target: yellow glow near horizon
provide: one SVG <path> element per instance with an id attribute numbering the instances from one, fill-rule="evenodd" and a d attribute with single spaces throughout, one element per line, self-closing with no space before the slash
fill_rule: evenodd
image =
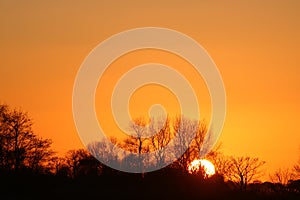
<path id="1" fill-rule="evenodd" d="M 193 161 L 189 164 L 188 169 L 190 173 L 192 173 L 197 172 L 200 168 L 204 168 L 203 169 L 205 173 L 208 177 L 214 175 L 215 173 L 215 168 L 213 164 L 209 161 L 205 159 L 197 159 Z"/>

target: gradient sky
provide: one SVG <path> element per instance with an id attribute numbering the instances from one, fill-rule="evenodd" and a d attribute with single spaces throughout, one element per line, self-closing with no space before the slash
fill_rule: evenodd
<path id="1" fill-rule="evenodd" d="M 61 153 L 82 146 L 74 125 L 72 115 L 72 90 L 76 73 L 84 59 L 96 45 L 111 35 L 133 28 L 151 26 L 170 28 L 184 33 L 195 39 L 206 49 L 217 65 L 223 78 L 227 95 L 227 117 L 220 141 L 225 154 L 258 156 L 267 162 L 268 172 L 280 167 L 290 167 L 295 163 L 299 155 L 300 139 L 299 117 L 300 109 L 300 86 L 299 82 L 300 74 L 300 1 L 295 0 L 279 1 L 207 1 L 182 1 L 172 0 L 162 1 L 113 1 L 26 1 L 0 0 L 0 102 L 9 104 L 13 107 L 19 107 L 28 112 L 35 122 L 34 129 L 40 136 L 53 139 L 53 148 Z"/>

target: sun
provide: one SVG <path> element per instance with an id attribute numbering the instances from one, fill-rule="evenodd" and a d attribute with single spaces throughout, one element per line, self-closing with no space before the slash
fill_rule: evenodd
<path id="1" fill-rule="evenodd" d="M 188 169 L 188 170 L 190 173 L 194 173 L 198 171 L 199 171 L 199 170 L 201 166 L 204 170 L 205 174 L 209 177 L 215 174 L 215 168 L 213 164 L 209 161 L 205 159 L 197 159 L 193 161 L 189 164 Z"/>

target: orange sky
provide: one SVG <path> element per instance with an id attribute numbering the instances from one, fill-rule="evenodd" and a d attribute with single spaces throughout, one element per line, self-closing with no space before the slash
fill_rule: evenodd
<path id="1" fill-rule="evenodd" d="M 246 3 L 235 1 L 162 1 L 133 1 L 129 4 L 124 1 L 47 1 L 47 3 L 39 1 L 5 1 L 0 1 L 0 87 L 1 93 L 0 102 L 29 111 L 30 116 L 34 119 L 36 132 L 43 137 L 54 139 L 53 147 L 60 152 L 80 147 L 81 143 L 75 129 L 72 116 L 72 92 L 75 76 L 83 60 L 94 47 L 109 36 L 128 29 L 149 26 L 165 27 L 185 33 L 201 44 L 209 53 L 217 65 L 223 78 L 227 96 L 227 115 L 223 132 L 220 140 L 223 144 L 223 151 L 227 154 L 257 156 L 266 161 L 270 171 L 280 167 L 287 167 L 295 163 L 299 155 L 300 137 L 299 131 L 300 71 L 300 37 L 300 1 L 253 1 Z"/>

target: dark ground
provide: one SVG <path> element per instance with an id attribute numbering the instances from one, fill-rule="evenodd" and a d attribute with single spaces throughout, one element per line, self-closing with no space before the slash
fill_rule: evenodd
<path id="1" fill-rule="evenodd" d="M 29 173 L 25 174 L 0 174 L 0 200 L 21 199 L 141 199 L 149 200 L 168 199 L 204 199 L 206 200 L 213 199 L 300 199 L 300 193 L 286 190 L 276 191 L 272 189 L 272 185 L 266 189 L 265 184 L 260 184 L 255 187 L 250 188 L 248 192 L 242 192 L 229 183 L 225 183 L 221 176 L 214 176 L 208 179 L 204 179 L 195 175 L 186 175 L 179 173 L 175 173 L 159 171 L 158 172 L 150 173 L 144 175 L 138 174 L 128 174 L 124 173 L 96 176 L 85 176 L 72 179 L 60 176 L 48 175 L 41 175 Z"/>

